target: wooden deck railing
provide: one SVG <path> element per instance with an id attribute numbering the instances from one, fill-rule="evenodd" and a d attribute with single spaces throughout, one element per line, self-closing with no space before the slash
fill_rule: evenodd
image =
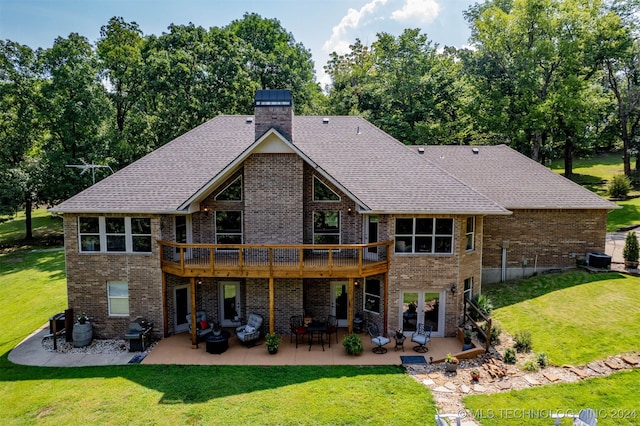
<path id="1" fill-rule="evenodd" d="M 388 263 L 392 241 L 367 244 L 319 245 L 210 244 L 183 244 L 166 241 L 159 241 L 161 256 L 161 263 L 163 271 L 179 276 L 194 277 L 210 276 L 214 277 L 301 278 L 353 278 L 364 277 L 387 272 L 389 267 Z"/>

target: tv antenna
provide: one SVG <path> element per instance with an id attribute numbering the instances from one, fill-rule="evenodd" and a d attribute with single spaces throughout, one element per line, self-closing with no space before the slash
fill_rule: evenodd
<path id="1" fill-rule="evenodd" d="M 66 167 L 71 168 L 77 168 L 82 169 L 80 175 L 82 175 L 88 171 L 89 170 L 91 170 L 93 184 L 95 184 L 95 169 L 100 168 L 107 168 L 112 172 L 110 173 L 114 173 L 114 172 L 110 166 L 106 165 L 90 164 L 87 163 L 82 159 L 79 160 L 84 164 L 76 165 L 65 165 Z"/>

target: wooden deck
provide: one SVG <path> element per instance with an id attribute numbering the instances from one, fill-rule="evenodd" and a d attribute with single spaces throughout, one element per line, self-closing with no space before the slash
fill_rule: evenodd
<path id="1" fill-rule="evenodd" d="M 368 244 L 346 245 L 230 245 L 208 244 L 182 244 L 165 241 L 159 241 L 162 271 L 178 276 L 189 277 L 242 277 L 265 278 L 360 278 L 388 272 L 391 245 L 391 241 Z"/>

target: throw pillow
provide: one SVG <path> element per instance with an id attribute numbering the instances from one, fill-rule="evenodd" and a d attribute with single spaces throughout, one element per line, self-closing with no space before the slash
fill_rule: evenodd
<path id="1" fill-rule="evenodd" d="M 246 326 L 245 327 L 244 332 L 248 334 L 251 333 L 255 332 L 257 330 L 253 327 L 248 325 Z"/>
<path id="2" fill-rule="evenodd" d="M 204 329 L 208 328 L 208 321 L 204 320 L 202 321 L 200 321 L 199 326 L 200 324 L 200 329 Z"/>

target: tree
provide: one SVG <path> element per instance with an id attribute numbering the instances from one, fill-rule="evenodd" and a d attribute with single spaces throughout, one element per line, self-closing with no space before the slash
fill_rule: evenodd
<path id="1" fill-rule="evenodd" d="M 43 96 L 39 105 L 42 123 L 47 127 L 48 135 L 43 145 L 43 151 L 40 199 L 52 205 L 72 196 L 91 183 L 90 176 L 79 176 L 76 170 L 65 167 L 70 164 L 76 164 L 81 160 L 91 163 L 101 163 L 108 154 L 105 138 L 105 125 L 112 110 L 101 81 L 95 53 L 87 39 L 73 32 L 67 39 L 59 37 L 55 40 L 53 47 L 42 52 L 42 68 L 46 79 L 42 87 Z"/>
<path id="2" fill-rule="evenodd" d="M 565 164 L 565 176 L 572 177 L 572 156 L 576 146 L 586 143 L 591 122 L 596 120 L 600 112 L 596 110 L 593 96 L 598 92 L 594 86 L 602 57 L 607 53 L 607 40 L 603 33 L 615 24 L 615 18 L 604 10 L 600 1 L 580 0 L 516 0 L 512 2 L 489 2 L 471 7 L 466 16 L 472 26 L 472 39 L 476 52 L 466 56 L 465 67 L 482 96 L 479 120 L 483 128 L 496 130 L 498 139 L 504 139 L 513 147 L 539 161 L 555 152 L 555 143 L 561 140 Z"/>
<path id="3" fill-rule="evenodd" d="M 37 103 L 40 81 L 37 69 L 37 54 L 27 46 L 9 41 L 0 41 L 0 101 L 2 108 L 0 115 L 0 192 L 0 214 L 14 214 L 21 209 L 25 210 L 26 239 L 33 238 L 31 213 L 33 208 L 38 202 L 36 197 L 37 183 L 34 177 L 34 170 L 37 166 L 40 146 L 43 136 L 43 131 L 38 116 Z"/>

